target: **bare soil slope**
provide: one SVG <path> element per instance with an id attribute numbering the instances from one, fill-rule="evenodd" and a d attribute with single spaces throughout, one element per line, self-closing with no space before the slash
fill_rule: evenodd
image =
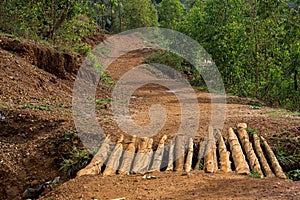
<path id="1" fill-rule="evenodd" d="M 63 183 L 68 177 L 59 170 L 62 158 L 70 153 L 73 142 L 78 146 L 82 146 L 80 142 L 74 141 L 63 140 L 66 133 L 74 129 L 71 106 L 73 83 L 78 68 L 80 63 L 80 58 L 71 54 L 58 52 L 54 48 L 31 41 L 21 41 L 6 37 L 0 37 L 0 114 L 5 118 L 0 120 L 0 199 L 8 199 L 21 198 L 22 194 L 27 187 L 36 187 L 40 184 L 60 176 Z"/>

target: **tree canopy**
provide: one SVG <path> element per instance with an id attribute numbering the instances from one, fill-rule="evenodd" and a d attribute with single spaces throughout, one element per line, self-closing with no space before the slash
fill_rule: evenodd
<path id="1" fill-rule="evenodd" d="M 299 85 L 300 57 L 300 25 L 299 0 L 216 0 L 79 0 L 53 0 L 49 1 L 39 0 L 33 2 L 28 0 L 2 0 L 0 4 L 1 19 L 0 24 L 0 31 L 18 36 L 45 41 L 54 45 L 69 45 L 79 53 L 88 51 L 88 48 L 80 43 L 83 37 L 93 33 L 97 27 L 107 32 L 114 33 L 139 27 L 156 26 L 177 30 L 197 40 L 211 55 L 221 73 L 227 92 L 242 96 L 259 98 L 271 104 L 285 106 L 289 108 L 300 109 L 300 89 Z M 188 65 L 181 59 L 175 59 L 175 55 L 171 55 L 162 58 L 176 60 L 176 68 L 184 72 Z M 205 84 L 200 81 L 193 82 L 198 85 Z"/>

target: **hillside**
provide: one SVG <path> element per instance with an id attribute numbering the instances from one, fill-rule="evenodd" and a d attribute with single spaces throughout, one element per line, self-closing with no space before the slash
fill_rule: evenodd
<path id="1" fill-rule="evenodd" d="M 73 145 L 72 141 L 64 140 L 65 134 L 74 130 L 71 107 L 73 82 L 80 62 L 80 58 L 67 53 L 63 54 L 48 46 L 31 41 L 20 41 L 6 37 L 0 37 L 0 78 L 1 84 L 0 91 L 1 95 L 0 102 L 0 113 L 4 118 L 0 120 L 1 131 L 0 132 L 0 145 L 1 150 L 0 154 L 1 162 L 0 172 L 1 182 L 0 199 L 12 199 L 16 197 L 21 197 L 26 188 L 30 186 L 34 186 L 59 176 L 63 182 L 67 177 L 59 170 L 62 159 L 68 157 Z"/>
<path id="2" fill-rule="evenodd" d="M 0 111 L 1 116 L 0 123 L 1 128 L 0 135 L 0 187 L 0 199 L 20 199 L 27 188 L 36 188 L 41 184 L 60 176 L 59 184 L 45 189 L 40 199 L 107 199 L 124 197 L 128 199 L 185 199 L 198 198 L 275 199 L 296 199 L 300 194 L 300 183 L 276 178 L 270 178 L 256 179 L 249 176 L 241 176 L 234 173 L 224 174 L 207 174 L 197 170 L 191 172 L 188 176 L 184 176 L 180 173 L 164 172 L 155 173 L 157 179 L 143 180 L 141 175 L 117 176 L 108 177 L 94 176 L 75 177 L 74 171 L 80 169 L 74 167 L 73 171 L 67 171 L 59 170 L 64 159 L 69 159 L 74 151 L 74 147 L 84 149 L 78 137 L 74 136 L 75 130 L 72 113 L 72 93 L 75 76 L 82 58 L 65 53 L 61 53 L 50 47 L 30 41 L 20 41 L 2 36 L 0 40 L 0 80 L 1 84 Z M 227 95 L 227 109 L 225 125 L 222 133 L 226 133 L 227 129 L 241 122 L 247 123 L 249 128 L 256 131 L 268 140 L 275 153 L 282 151 L 289 155 L 299 155 L 300 118 L 297 114 L 280 109 L 268 107 L 255 100 L 235 97 Z M 149 123 L 148 111 L 150 106 L 157 102 L 161 102 L 168 112 L 169 117 L 166 126 L 154 139 L 154 146 L 157 146 L 159 136 L 165 133 L 173 133 L 177 130 L 180 117 L 180 111 L 176 96 L 158 85 L 149 84 L 137 90 L 134 94 L 135 98 L 129 104 L 134 120 L 141 125 Z M 115 81 L 126 72 L 142 63 L 151 52 L 146 50 L 129 53 L 119 58 L 107 69 Z M 208 125 L 211 107 L 209 92 L 196 91 L 202 119 L 196 140 L 203 138 Z M 121 132 L 111 116 L 110 102 L 106 103 L 96 110 L 99 122 L 106 133 L 113 135 L 116 139 Z M 109 98 L 111 90 L 110 86 L 100 82 L 97 89 L 96 99 L 104 100 Z M 295 168 L 300 165 L 296 161 L 282 167 L 286 172 Z"/>

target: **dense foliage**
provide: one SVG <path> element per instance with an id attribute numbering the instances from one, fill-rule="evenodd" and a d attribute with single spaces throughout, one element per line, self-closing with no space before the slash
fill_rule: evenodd
<path id="1" fill-rule="evenodd" d="M 92 34 L 98 27 L 111 33 L 115 33 L 134 28 L 148 26 L 158 26 L 177 30 L 188 35 L 199 42 L 211 55 L 222 75 L 227 91 L 236 95 L 259 98 L 273 105 L 277 105 L 300 110 L 300 89 L 299 85 L 300 69 L 300 15 L 298 6 L 300 2 L 299 0 L 209 0 L 69 0 L 55 0 L 47 1 L 43 0 L 31 1 L 4 0 L 0 2 L 1 19 L 0 24 L 0 31 L 18 36 L 41 40 L 54 45 L 66 47 L 78 53 L 85 53 L 91 49 L 81 43 L 81 39 L 87 35 Z M 173 65 L 182 72 L 187 71 L 187 63 L 171 54 L 157 55 L 161 62 L 171 63 L 179 62 Z M 192 82 L 200 87 L 203 83 L 200 76 L 195 74 Z M 193 74 L 196 70 L 190 70 Z"/>
<path id="2" fill-rule="evenodd" d="M 287 1 L 276 1 L 262 0 L 258 1 L 228 0 L 224 1 L 214 0 L 208 1 L 195 1 L 183 23 L 181 31 L 187 34 L 201 43 L 207 51 L 211 54 L 221 73 L 228 92 L 244 96 L 250 96 L 262 99 L 272 104 L 300 108 L 299 72 L 300 68 L 300 30 L 299 26 L 300 18 L 299 12 L 289 6 Z"/>
<path id="3" fill-rule="evenodd" d="M 185 9 L 184 5 L 179 1 L 181 0 L 162 0 L 162 1 L 159 5 L 159 13 L 160 25 L 165 28 L 173 29 L 174 30 L 178 30 L 180 23 L 184 18 Z"/>
<path id="4" fill-rule="evenodd" d="M 124 11 L 121 17 L 123 19 L 123 23 L 121 23 L 123 27 L 121 30 L 127 30 L 135 28 L 144 27 L 157 26 L 158 24 L 158 20 L 157 11 L 154 5 L 148 0 L 123 0 L 123 4 L 124 6 L 123 11 Z"/>

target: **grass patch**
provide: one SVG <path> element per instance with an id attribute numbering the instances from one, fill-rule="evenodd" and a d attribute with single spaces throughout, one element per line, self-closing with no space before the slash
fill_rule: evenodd
<path id="1" fill-rule="evenodd" d="M 96 100 L 96 108 L 98 109 L 102 109 L 107 108 L 108 105 L 111 101 L 112 103 L 112 98 L 108 97 L 109 98 L 105 98 Z"/>
<path id="2" fill-rule="evenodd" d="M 21 109 L 30 109 L 34 110 L 49 111 L 53 111 L 53 108 L 49 105 L 41 104 L 37 105 L 33 104 L 26 104 L 22 106 L 21 105 Z"/>
<path id="3" fill-rule="evenodd" d="M 262 105 L 261 102 L 257 101 L 259 100 L 251 99 L 253 100 L 246 103 L 251 106 L 251 109 L 253 106 L 253 109 L 260 109 Z"/>
<path id="4" fill-rule="evenodd" d="M 246 130 L 249 135 L 259 134 L 258 133 L 258 131 L 253 129 L 247 128 Z"/>
<path id="5" fill-rule="evenodd" d="M 53 110 L 50 106 L 41 105 L 37 108 L 40 110 L 45 111 L 53 111 Z"/>
<path id="6" fill-rule="evenodd" d="M 199 164 L 199 170 L 203 170 L 204 168 L 204 164 L 205 163 L 201 162 Z"/>
<path id="7" fill-rule="evenodd" d="M 106 104 L 112 101 L 112 98 L 108 97 L 109 98 L 100 99 L 96 100 L 96 104 L 101 105 Z"/>
<path id="8" fill-rule="evenodd" d="M 75 130 L 69 130 L 71 131 L 67 131 L 64 135 L 63 139 L 66 141 L 70 140 L 75 137 L 78 137 L 78 132 Z"/>
<path id="9" fill-rule="evenodd" d="M 281 118 L 285 117 L 283 118 L 290 117 L 300 117 L 300 112 L 296 111 L 290 111 L 282 109 L 275 109 L 277 110 L 272 110 L 269 114 L 270 117 L 277 118 Z"/>
<path id="10" fill-rule="evenodd" d="M 26 104 L 22 106 L 21 109 L 35 109 L 35 106 L 32 104 Z"/>
<path id="11" fill-rule="evenodd" d="M 288 131 L 284 129 L 283 128 L 281 136 L 277 135 L 274 135 L 268 138 L 268 141 L 271 146 L 278 161 L 283 170 L 290 179 L 295 180 L 300 176 L 299 174 L 298 176 L 299 171 L 300 161 L 300 138 L 295 136 L 297 136 L 296 132 Z"/>
<path id="12" fill-rule="evenodd" d="M 257 178 L 261 178 L 261 175 L 257 172 L 253 170 L 252 169 L 249 175 L 250 177 Z"/>
<path id="13" fill-rule="evenodd" d="M 194 86 L 194 87 L 196 90 L 208 92 L 208 90 L 207 85 L 201 85 L 199 86 Z"/>
<path id="14" fill-rule="evenodd" d="M 42 101 L 46 100 L 46 98 L 42 98 L 36 97 L 38 98 L 33 98 L 38 101 Z"/>

